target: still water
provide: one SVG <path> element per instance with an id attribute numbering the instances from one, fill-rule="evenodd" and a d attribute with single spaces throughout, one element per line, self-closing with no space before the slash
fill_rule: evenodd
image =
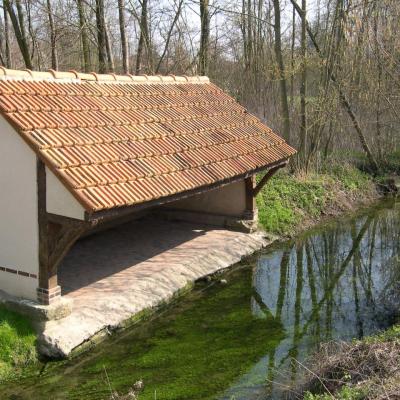
<path id="1" fill-rule="evenodd" d="M 338 220 L 309 231 L 292 241 L 277 245 L 257 254 L 245 263 L 238 265 L 222 276 L 227 282 L 199 283 L 193 291 L 150 319 L 106 341 L 91 352 L 69 361 L 45 364 L 28 372 L 20 381 L 0 386 L 0 398 L 17 400 L 28 399 L 106 399 L 110 397 L 109 382 L 114 390 L 125 394 L 133 383 L 140 379 L 144 381 L 144 390 L 139 399 L 171 399 L 261 400 L 281 398 L 286 387 L 300 379 L 303 368 L 301 363 L 316 349 L 319 343 L 337 339 L 350 340 L 380 331 L 393 323 L 399 311 L 400 263 L 400 206 L 392 202 L 384 202 L 377 206 L 353 216 Z"/>

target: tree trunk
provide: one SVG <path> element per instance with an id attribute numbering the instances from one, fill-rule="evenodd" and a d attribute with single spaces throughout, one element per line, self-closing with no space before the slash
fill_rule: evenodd
<path id="1" fill-rule="evenodd" d="M 49 23 L 50 31 L 51 54 L 51 61 L 52 69 L 54 70 L 58 70 L 58 57 L 56 45 L 56 34 L 53 15 L 52 10 L 51 4 L 51 0 L 47 0 L 47 7 Z"/>
<path id="2" fill-rule="evenodd" d="M 250 71 L 253 63 L 253 54 L 252 50 L 253 42 L 252 19 L 251 0 L 247 0 L 247 12 L 246 10 L 247 16 L 247 47 L 248 59 L 249 69 Z"/>
<path id="3" fill-rule="evenodd" d="M 381 163 L 383 158 L 382 139 L 382 134 L 381 111 L 381 96 L 382 74 L 382 63 L 380 55 L 379 42 L 378 34 L 379 12 L 375 4 L 374 23 L 374 32 L 375 50 L 375 54 L 377 66 L 377 82 L 376 105 L 376 130 L 377 148 L 378 158 Z"/>
<path id="4" fill-rule="evenodd" d="M 83 65 L 83 69 L 86 73 L 90 72 L 90 51 L 89 42 L 86 23 L 85 12 L 84 4 L 82 0 L 77 0 L 77 4 L 79 19 L 80 32 L 82 47 Z"/>
<path id="5" fill-rule="evenodd" d="M 246 5 L 245 0 L 242 0 L 242 5 L 241 18 L 240 27 L 242 35 L 243 45 L 243 51 L 244 59 L 245 69 L 249 69 L 248 53 L 247 48 L 247 28 L 246 23 L 247 25 L 246 18 Z"/>
<path id="6" fill-rule="evenodd" d="M 140 21 L 140 35 L 138 45 L 136 61 L 136 66 L 135 70 L 136 74 L 140 73 L 142 69 L 143 59 L 143 55 L 144 47 L 147 46 L 147 51 L 149 56 L 150 51 L 149 46 L 149 41 L 148 16 L 148 0 L 142 0 L 142 7 Z"/>
<path id="7" fill-rule="evenodd" d="M 3 22 L 0 18 L 0 62 L 2 66 L 5 66 L 5 44 L 3 41 L 3 35 L 4 29 Z"/>
<path id="8" fill-rule="evenodd" d="M 209 0 L 200 0 L 200 7 L 201 29 L 200 43 L 199 60 L 199 75 L 207 75 L 209 63 L 209 42 L 210 28 L 209 5 Z"/>
<path id="9" fill-rule="evenodd" d="M 301 63 L 302 61 L 301 70 L 300 99 L 300 153 L 299 151 L 300 167 L 305 167 L 304 162 L 307 157 L 306 153 L 307 149 L 307 126 L 306 103 L 307 80 L 306 51 L 306 0 L 302 0 L 302 6 L 301 29 Z"/>
<path id="10" fill-rule="evenodd" d="M 16 39 L 24 61 L 25 65 L 27 69 L 33 69 L 33 66 L 30 54 L 26 35 L 25 26 L 24 16 L 20 0 L 15 0 L 17 14 L 9 0 L 4 0 L 4 5 L 7 10 L 11 20 L 15 34 Z"/>
<path id="11" fill-rule="evenodd" d="M 293 114 L 294 110 L 294 80 L 295 72 L 294 74 L 295 66 L 295 61 L 294 56 L 296 33 L 296 12 L 294 7 L 293 6 L 292 15 L 292 25 L 291 46 L 291 66 L 290 87 L 290 109 Z"/>
<path id="12" fill-rule="evenodd" d="M 98 65 L 99 63 L 98 69 L 101 74 L 107 72 L 107 65 L 106 42 L 106 36 L 105 27 L 104 20 L 105 22 L 104 11 L 104 0 L 96 0 L 96 20 L 98 53 Z"/>
<path id="13" fill-rule="evenodd" d="M 108 68 L 108 72 L 114 73 L 115 68 L 114 65 L 114 61 L 111 47 L 108 29 L 104 20 L 105 34 L 106 46 L 107 62 Z"/>
<path id="14" fill-rule="evenodd" d="M 119 25 L 121 42 L 122 52 L 122 62 L 123 72 L 126 74 L 130 73 L 129 72 L 129 59 L 128 42 L 126 36 L 125 21 L 124 4 L 124 0 L 118 0 L 119 20 Z"/>
<path id="15" fill-rule="evenodd" d="M 9 68 L 13 67 L 11 65 L 12 61 L 11 60 L 10 41 L 9 28 L 9 24 L 8 15 L 6 7 L 3 8 L 4 14 L 4 22 L 5 50 L 5 65 L 8 69 Z"/>
<path id="16" fill-rule="evenodd" d="M 281 28 L 280 4 L 279 0 L 273 0 L 275 15 L 274 34 L 275 32 L 275 44 L 274 48 L 279 70 L 280 91 L 281 99 L 281 106 L 283 118 L 283 135 L 286 141 L 290 143 L 290 121 L 288 101 L 287 90 L 287 85 L 285 73 L 285 69 L 283 59 L 282 49 Z"/>

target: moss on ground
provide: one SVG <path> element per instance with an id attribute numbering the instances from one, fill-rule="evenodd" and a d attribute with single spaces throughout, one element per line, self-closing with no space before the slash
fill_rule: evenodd
<path id="1" fill-rule="evenodd" d="M 257 198 L 257 203 L 259 210 L 259 220 L 262 227 L 267 231 L 274 234 L 285 236 L 293 236 L 307 220 L 306 226 L 316 222 L 325 214 L 334 214 L 344 210 L 353 200 L 369 198 L 374 189 L 374 183 L 371 176 L 347 165 L 331 166 L 330 170 L 319 174 L 310 173 L 306 176 L 293 175 L 286 172 L 279 173 L 263 188 Z"/>
<path id="2" fill-rule="evenodd" d="M 15 312 L 6 309 L 0 306 L 0 382 L 5 379 L 15 375 L 18 370 L 23 367 L 36 361 L 37 357 L 35 344 L 36 340 L 36 335 L 30 323 L 26 318 Z"/>
<path id="3" fill-rule="evenodd" d="M 97 400 L 110 398 L 110 391 L 105 375 L 106 371 L 113 390 L 122 393 L 127 393 L 134 383 L 142 379 L 145 388 L 139 396 L 139 400 L 170 399 L 176 400 L 199 399 L 214 399 L 217 394 L 223 394 L 227 387 L 244 375 L 286 336 L 281 324 L 275 320 L 272 314 L 265 313 L 262 318 L 254 315 L 248 301 L 254 293 L 251 268 L 239 268 L 226 274 L 227 283 L 199 283 L 197 289 L 175 304 L 173 308 L 165 310 L 160 319 L 158 315 L 118 337 L 113 337 L 98 347 L 94 348 L 89 356 L 47 365 L 42 371 L 39 380 L 35 371 L 16 384 L 0 387 L 0 398 L 7 398 L 11 395 L 18 395 L 21 388 L 21 399 L 60 399 L 58 398 Z M 262 374 L 254 378 L 261 384 L 265 378 Z"/>

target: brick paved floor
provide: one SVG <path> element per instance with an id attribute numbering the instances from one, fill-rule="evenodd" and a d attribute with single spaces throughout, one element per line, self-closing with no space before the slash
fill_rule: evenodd
<path id="1" fill-rule="evenodd" d="M 209 251 L 222 250 L 232 241 L 247 234 L 221 229 L 215 229 L 205 226 L 178 222 L 157 221 L 150 219 L 146 219 L 126 223 L 121 226 L 84 238 L 77 242 L 63 261 L 59 269 L 59 282 L 62 288 L 62 294 L 75 299 L 83 298 L 88 294 L 114 292 L 119 292 L 138 283 L 141 279 L 150 278 L 156 273 L 167 272 L 171 267 L 184 263 L 191 263 Z"/>
<path id="2" fill-rule="evenodd" d="M 64 297 L 73 299 L 73 310 L 71 315 L 61 320 L 47 322 L 43 332 L 43 353 L 66 355 L 77 346 L 104 328 L 118 327 L 122 322 L 144 309 L 152 307 L 171 298 L 177 291 L 196 279 L 231 265 L 265 245 L 265 240 L 259 233 L 249 234 L 180 222 L 157 221 L 153 219 L 144 219 L 127 223 L 117 227 L 82 239 L 76 243 L 59 267 L 59 282 Z"/>

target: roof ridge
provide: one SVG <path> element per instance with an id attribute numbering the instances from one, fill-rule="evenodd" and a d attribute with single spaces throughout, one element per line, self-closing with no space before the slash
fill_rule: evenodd
<path id="1" fill-rule="evenodd" d="M 107 74 L 99 74 L 94 72 L 88 73 L 78 72 L 74 70 L 66 71 L 57 71 L 50 69 L 47 71 L 33 71 L 28 69 L 20 70 L 10 69 L 0 66 L 0 80 L 18 80 L 41 81 L 49 81 L 72 82 L 79 83 L 87 81 L 114 83 L 140 83 L 144 84 L 149 83 L 161 83 L 165 84 L 186 83 L 210 83 L 208 76 L 176 76 L 171 74 L 169 75 L 133 75 L 129 74 L 125 75 L 118 75 L 113 73 Z"/>

